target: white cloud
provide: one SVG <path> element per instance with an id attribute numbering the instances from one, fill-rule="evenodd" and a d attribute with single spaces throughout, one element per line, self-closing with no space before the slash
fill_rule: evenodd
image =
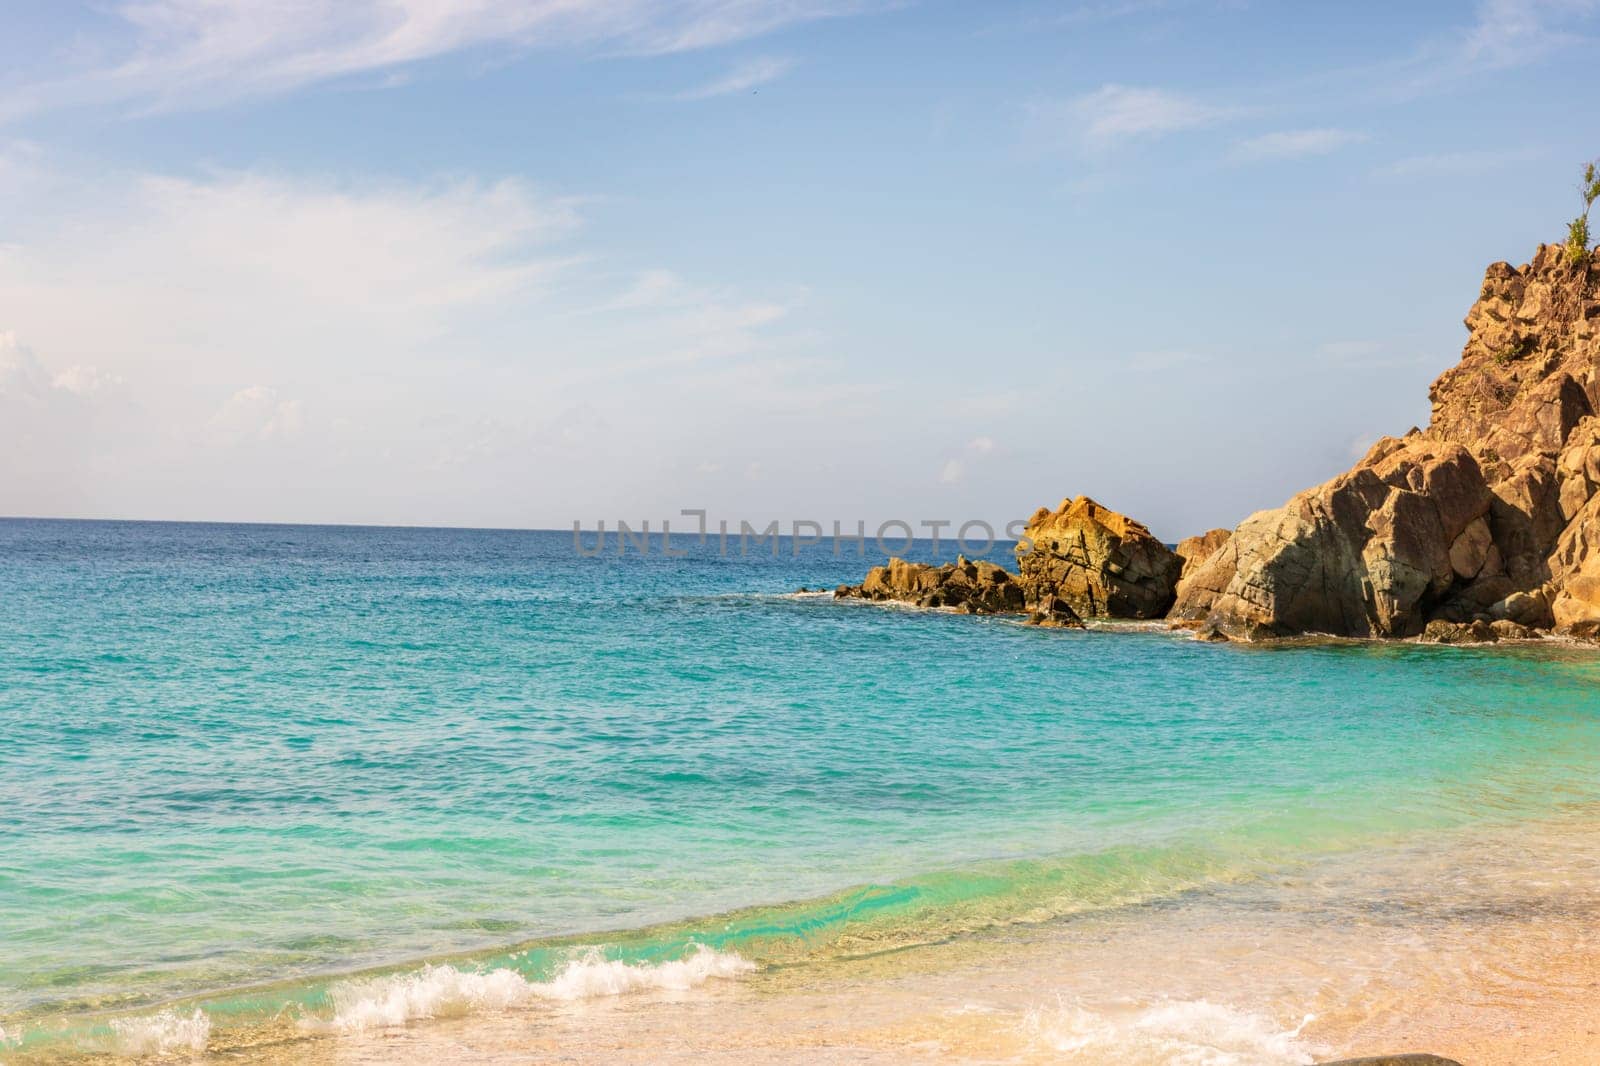
<path id="1" fill-rule="evenodd" d="M 123 383 L 123 378 L 117 375 L 109 374 L 91 366 L 73 365 L 53 376 L 52 383 L 53 387 L 81 395 L 90 395 Z"/>
<path id="2" fill-rule="evenodd" d="M 1309 129 L 1278 131 L 1238 141 L 1231 152 L 1233 161 L 1244 163 L 1327 155 L 1347 146 L 1368 139 L 1364 133 L 1336 128 Z"/>
<path id="3" fill-rule="evenodd" d="M 1318 352 L 1325 361 L 1348 369 L 1421 365 L 1431 365 L 1435 358 L 1412 349 L 1400 349 L 1389 343 L 1367 340 L 1341 340 L 1323 343 Z"/>
<path id="4" fill-rule="evenodd" d="M 184 177 L 114 173 L 87 178 L 38 161 L 43 179 L 0 245 L 0 310 L 13 333 L 0 346 L 0 420 L 15 451 L 57 458 L 0 465 L 0 496 L 6 510 L 33 513 L 389 521 L 442 520 L 528 524 L 527 507 L 561 525 L 560 501 L 604 493 L 645 498 L 666 484 L 657 467 L 673 455 L 715 453 L 724 432 L 760 436 L 776 419 L 861 410 L 868 387 L 839 379 L 841 363 L 802 354 L 819 340 L 787 326 L 805 292 L 766 293 L 698 282 L 666 268 L 618 269 L 584 246 L 578 203 L 516 182 L 358 183 L 243 171 Z"/>
<path id="5" fill-rule="evenodd" d="M 1458 56 L 1465 67 L 1483 69 L 1503 69 L 1528 64 L 1563 48 L 1594 43 L 1593 38 L 1577 31 L 1579 24 L 1600 10 L 1600 4 L 1593 0 L 1486 0 L 1478 6 L 1475 22 L 1461 35 Z"/>
<path id="6" fill-rule="evenodd" d="M 1030 123 L 1039 136 L 1089 154 L 1100 154 L 1135 140 L 1148 140 L 1183 131 L 1209 127 L 1240 115 L 1238 110 L 1156 88 L 1144 88 L 1107 84 L 1095 91 L 1067 100 L 1035 105 L 1031 110 Z"/>
<path id="7" fill-rule="evenodd" d="M 1366 455 L 1378 441 L 1379 437 L 1369 434 L 1365 434 L 1352 439 L 1347 446 L 1346 454 L 1349 460 L 1358 461 Z"/>
<path id="8" fill-rule="evenodd" d="M 1167 0 L 1096 0 L 1096 2 L 1075 3 L 1053 16 L 1054 21 L 1061 25 L 1091 24 L 1114 21 L 1137 15 L 1163 11 L 1171 6 Z"/>
<path id="9" fill-rule="evenodd" d="M 699 100 L 745 92 L 774 81 L 788 73 L 794 66 L 792 59 L 772 57 L 759 57 L 739 64 L 722 77 L 688 90 L 675 94 L 674 99 L 684 101 Z"/>
<path id="10" fill-rule="evenodd" d="M 1400 179 L 1425 178 L 1487 173 L 1527 162 L 1539 155 L 1535 150 L 1516 149 L 1465 150 L 1461 151 L 1413 155 L 1378 168 L 1374 172 L 1378 177 Z"/>
<path id="11" fill-rule="evenodd" d="M 1137 372 L 1146 373 L 1162 372 L 1182 367 L 1208 363 L 1212 360 L 1209 355 L 1185 349 L 1170 349 L 1136 352 L 1129 356 L 1126 363 L 1127 369 Z"/>
<path id="12" fill-rule="evenodd" d="M 1600 0 L 1483 0 L 1474 7 L 1471 22 L 1425 42 L 1414 54 L 1395 67 L 1389 92 L 1402 98 L 1433 91 L 1456 81 L 1542 62 L 1559 53 L 1594 47 L 1600 40 L 1594 18 L 1600 14 Z"/>
<path id="13" fill-rule="evenodd" d="M 503 0 L 298 0 L 294 3 L 263 4 L 254 0 L 120 0 L 109 7 L 111 39 L 73 42 L 77 51 L 118 56 L 104 65 L 22 80 L 10 90 L 5 111 L 14 115 L 56 106 L 127 101 L 149 109 L 208 107 L 242 98 L 278 93 L 341 76 L 400 72 L 398 68 L 454 52 L 492 47 L 507 51 L 568 47 L 650 55 L 713 47 L 757 37 L 796 23 L 856 13 L 875 5 L 876 0 Z"/>
<path id="14" fill-rule="evenodd" d="M 967 458 L 952 458 L 946 461 L 940 471 L 939 481 L 944 484 L 954 484 L 962 482 L 965 478 L 971 465 L 975 463 L 981 464 L 981 460 L 995 451 L 996 444 L 992 438 L 987 436 L 978 436 L 969 441 L 964 448 Z"/>
<path id="15" fill-rule="evenodd" d="M 303 424 L 303 406 L 300 400 L 281 400 L 276 389 L 258 384 L 235 391 L 219 408 L 209 421 L 208 426 L 222 442 L 231 443 L 252 439 L 267 441 L 298 436 Z"/>

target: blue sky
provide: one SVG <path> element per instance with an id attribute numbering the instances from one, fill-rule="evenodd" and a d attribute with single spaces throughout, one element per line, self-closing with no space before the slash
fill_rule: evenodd
<path id="1" fill-rule="evenodd" d="M 1427 421 L 1427 384 L 1458 357 L 1464 314 L 1490 261 L 1524 262 L 1576 212 L 1578 164 L 1600 153 L 1600 110 L 1591 97 L 1600 0 L 1312 5 L 1262 2 L 877 3 L 870 0 L 459 0 L 307 0 L 273 5 L 207 0 L 0 3 L 0 359 L 0 514 L 529 526 L 665 517 L 695 506 L 732 519 L 1006 520 L 1079 492 L 1140 517 L 1167 539 L 1238 520 L 1344 468 L 1374 437 Z"/>

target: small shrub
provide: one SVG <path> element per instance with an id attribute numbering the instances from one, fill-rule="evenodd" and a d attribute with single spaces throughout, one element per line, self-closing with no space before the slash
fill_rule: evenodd
<path id="1" fill-rule="evenodd" d="M 1584 204 L 1583 212 L 1570 223 L 1566 246 L 1570 262 L 1577 264 L 1588 257 L 1591 242 L 1588 221 L 1590 210 L 1596 200 L 1600 198 L 1600 172 L 1595 161 L 1585 165 L 1580 191 Z"/>

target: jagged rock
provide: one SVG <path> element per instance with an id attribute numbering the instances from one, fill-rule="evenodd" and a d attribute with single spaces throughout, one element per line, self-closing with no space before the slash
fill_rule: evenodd
<path id="1" fill-rule="evenodd" d="M 961 556 L 955 563 L 938 566 L 911 562 L 897 557 L 890 559 L 887 565 L 872 568 L 859 586 L 840 585 L 835 591 L 835 598 L 856 598 L 877 601 L 899 601 L 930 608 L 951 608 L 979 614 L 1016 613 L 1024 608 L 1023 591 L 1013 575 L 998 565 L 985 561 L 970 561 Z"/>
<path id="2" fill-rule="evenodd" d="M 1498 639 L 1505 640 L 1525 640 L 1534 639 L 1538 635 L 1536 631 L 1528 627 L 1507 619 L 1498 619 L 1489 624 Z"/>
<path id="3" fill-rule="evenodd" d="M 1184 581 L 1226 544 L 1233 534 L 1231 530 L 1218 528 L 1210 530 L 1202 534 L 1185 538 L 1175 546 L 1175 553 L 1184 561 L 1178 582 L 1179 596 Z"/>
<path id="4" fill-rule="evenodd" d="M 1083 621 L 1066 601 L 1058 597 L 1051 596 L 1037 605 L 1025 624 L 1056 628 L 1085 628 Z"/>
<path id="5" fill-rule="evenodd" d="M 1492 264 L 1465 323 L 1470 333 L 1460 362 L 1437 379 L 1429 393 L 1433 408 L 1428 429 L 1381 441 L 1351 472 L 1293 498 L 1284 508 L 1251 516 L 1213 556 L 1184 574 L 1172 617 L 1206 619 L 1233 636 L 1258 637 L 1312 631 L 1361 636 L 1415 636 L 1431 620 L 1466 627 L 1485 617 L 1535 629 L 1600 623 L 1600 348 L 1600 251 L 1573 265 L 1562 246 L 1550 245 L 1522 267 Z"/>
<path id="6" fill-rule="evenodd" d="M 1440 620 L 1435 620 L 1427 624 L 1420 638 L 1422 642 L 1441 644 L 1465 644 L 1496 643 L 1500 638 L 1500 633 L 1491 622 L 1477 620 L 1467 623 L 1459 623 Z"/>
<path id="7" fill-rule="evenodd" d="M 1365 636 L 1412 636 L 1422 631 L 1430 608 L 1441 601 L 1458 578 L 1451 548 L 1488 512 L 1490 496 L 1478 466 L 1466 449 L 1417 436 L 1380 440 L 1354 470 L 1292 499 L 1284 509 L 1255 514 L 1188 579 L 1173 612 L 1176 617 L 1204 617 L 1227 636 L 1248 638 L 1304 632 Z"/>
<path id="8" fill-rule="evenodd" d="M 1041 603 L 1053 595 L 1066 603 L 1080 617 L 1160 618 L 1172 603 L 1183 560 L 1159 541 L 1141 524 L 1082 496 L 1064 501 L 1057 512 L 1042 508 L 1028 522 L 1017 550 L 1022 588 L 1028 603 Z"/>
<path id="9" fill-rule="evenodd" d="M 1592 643 L 1600 643 L 1600 620 L 1585 620 L 1565 627 L 1564 634 L 1574 639 Z"/>
<path id="10" fill-rule="evenodd" d="M 1549 560 L 1552 582 L 1556 590 L 1550 602 L 1550 610 L 1556 627 L 1567 628 L 1584 621 L 1600 620 L 1600 496 L 1592 496 L 1575 515 L 1558 540 Z"/>

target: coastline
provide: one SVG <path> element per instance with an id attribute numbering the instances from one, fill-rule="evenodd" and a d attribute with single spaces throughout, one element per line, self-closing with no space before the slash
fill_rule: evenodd
<path id="1" fill-rule="evenodd" d="M 642 646 L 556 541 L 510 577 L 488 537 L 415 533 L 402 539 L 417 558 L 467 559 L 461 585 L 419 593 L 406 573 L 356 576 L 361 611 L 328 613 L 326 585 L 280 565 L 237 579 L 233 614 L 213 617 L 181 688 L 118 685 L 130 662 L 164 663 L 166 627 L 133 628 L 112 657 L 102 651 L 120 619 L 86 614 L 67 640 L 19 641 L 25 661 L 82 663 L 15 717 L 24 773 L 3 784 L 35 832 L 9 845 L 45 890 L 54 869 L 101 870 L 72 908 L 41 892 L 8 944 L 6 1033 L 70 1019 L 99 1027 L 89 1040 L 0 1048 L 4 1063 L 207 1053 L 218 1061 L 649 1060 L 677 1058 L 1010 1061 L 1126 1056 L 1153 1034 L 1267 1066 L 1373 1051 L 1452 1049 L 1416 1018 L 1479 992 L 1439 984 L 1390 990 L 1413 1024 L 1365 996 L 1385 972 L 1498 965 L 1544 937 L 1532 986 L 1554 1003 L 1593 969 L 1580 951 L 1600 906 L 1547 879 L 1580 858 L 1595 883 L 1594 783 L 1596 662 L 1589 649 L 1550 641 L 1485 650 L 1346 639 L 1204 646 L 1158 622 L 1107 623 L 1104 633 L 1044 630 L 994 616 L 841 609 L 824 596 L 751 595 L 739 589 L 813 583 L 832 560 L 670 572 L 672 594 L 639 595 L 633 570 L 604 572 L 661 639 Z M 234 675 L 229 714 L 209 700 L 212 667 L 254 632 L 264 608 L 279 619 L 253 672 Z M 142 578 L 171 593 L 186 611 L 199 575 L 182 568 Z M 1523 898 L 1464 882 L 1497 867 Z M 1503 1030 L 1534 1009 L 1519 999 L 1494 1015 Z M 39 618 L 61 599 L 55 580 L 39 582 Z M 348 625 L 376 602 L 385 630 Z M 185 780 L 164 772 L 170 759 L 196 752 Z M 60 915 L 102 916 L 98 926 L 64 926 Z M 305 707 L 282 697 L 289 690 L 325 693 Z M 1453 1033 L 1500 1040 L 1493 1026 Z"/>
<path id="2" fill-rule="evenodd" d="M 1600 982 L 1600 940 L 1591 931 L 1600 915 L 1600 813 L 1586 807 L 1538 822 L 1438 834 L 1284 867 L 1236 885 L 1213 885 L 1093 913 L 971 931 L 934 942 L 829 958 L 803 958 L 714 974 L 705 980 L 500 1005 L 455 1003 L 403 1025 L 381 1024 L 315 1032 L 285 1016 L 212 1034 L 209 1055 L 257 1065 L 456 1061 L 469 1063 L 746 1061 L 805 1062 L 1219 1063 L 1276 1066 L 1399 1051 L 1430 1051 L 1468 1063 L 1535 1062 L 1577 1066 L 1600 1054 L 1591 1001 Z M 126 1061 L 126 1055 L 79 1055 L 73 1061 Z"/>

